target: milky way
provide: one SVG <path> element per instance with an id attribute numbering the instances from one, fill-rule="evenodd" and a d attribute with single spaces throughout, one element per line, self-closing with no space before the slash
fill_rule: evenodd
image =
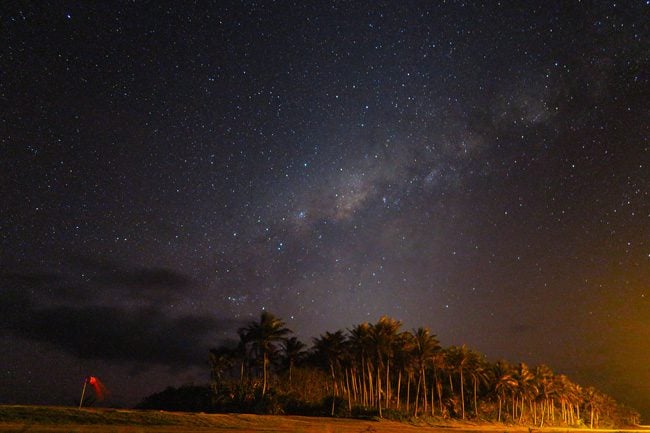
<path id="1" fill-rule="evenodd" d="M 650 415 L 650 304 L 650 93 L 648 84 L 650 7 L 644 1 L 572 3 L 372 2 L 265 2 L 77 4 L 63 2 L 3 5 L 0 95 L 2 102 L 1 324 L 0 402 L 68 404 L 89 373 L 100 377 L 112 392 L 113 404 L 130 404 L 168 385 L 208 381 L 207 349 L 236 336 L 236 329 L 266 309 L 283 318 L 302 340 L 388 315 L 403 321 L 405 329 L 427 325 L 445 345 L 464 343 L 495 359 L 544 363 L 585 385 L 591 384 Z"/>

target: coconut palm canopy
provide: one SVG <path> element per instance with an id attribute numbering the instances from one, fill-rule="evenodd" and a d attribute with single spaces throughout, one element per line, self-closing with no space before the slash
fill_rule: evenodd
<path id="1" fill-rule="evenodd" d="M 215 348 L 210 353 L 213 403 L 207 410 L 231 412 L 283 413 L 357 416 L 361 414 L 405 418 L 430 418 L 492 421 L 537 426 L 561 426 L 618 427 L 639 424 L 640 414 L 593 387 L 583 387 L 544 364 L 532 367 L 523 362 L 512 364 L 504 360 L 489 362 L 483 354 L 464 346 L 441 347 L 435 335 L 423 326 L 408 332 L 403 330 L 401 321 L 383 316 L 375 323 L 362 323 L 348 330 L 327 331 L 314 340 L 310 350 L 285 328 L 282 321 L 268 312 L 263 312 L 258 322 L 252 322 L 240 336 L 240 344 Z"/>

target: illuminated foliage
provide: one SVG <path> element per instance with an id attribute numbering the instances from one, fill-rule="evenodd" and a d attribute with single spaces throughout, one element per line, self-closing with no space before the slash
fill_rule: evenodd
<path id="1" fill-rule="evenodd" d="M 441 348 L 437 339 L 426 327 L 399 333 L 401 322 L 382 316 L 377 323 L 361 323 L 346 331 L 326 332 L 313 340 L 313 348 L 304 352 L 306 346 L 295 337 L 287 339 L 289 331 L 281 320 L 265 311 L 259 322 L 253 322 L 239 332 L 241 343 L 233 349 L 220 348 L 210 351 L 213 386 L 217 410 L 310 414 L 348 415 L 371 414 L 396 418 L 429 416 L 466 419 L 471 418 L 539 426 L 617 426 L 638 422 L 639 413 L 618 404 L 611 398 L 591 387 L 583 388 L 564 375 L 557 375 L 546 365 L 531 367 L 522 362 L 514 365 L 502 360 L 492 364 L 482 354 L 463 345 Z M 236 367 L 240 361 L 243 367 L 239 372 Z"/>

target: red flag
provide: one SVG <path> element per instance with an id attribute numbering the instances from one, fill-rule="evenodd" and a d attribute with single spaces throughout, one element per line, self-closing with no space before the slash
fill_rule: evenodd
<path id="1" fill-rule="evenodd" d="M 99 401 L 102 401 L 105 397 L 107 393 L 108 393 L 106 388 L 102 382 L 100 380 L 93 376 L 88 376 L 86 379 L 87 383 L 91 385 L 93 388 L 95 392 L 96 396 Z"/>

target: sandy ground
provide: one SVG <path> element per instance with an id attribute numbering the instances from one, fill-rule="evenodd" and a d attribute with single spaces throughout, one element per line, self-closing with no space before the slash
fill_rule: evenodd
<path id="1" fill-rule="evenodd" d="M 287 416 L 267 416 L 236 414 L 227 414 L 209 415 L 203 414 L 199 416 L 210 425 L 200 426 L 165 426 L 85 425 L 81 424 L 67 425 L 63 424 L 55 425 L 30 423 L 0 423 L 0 432 L 61 433 L 201 433 L 266 432 L 288 433 L 292 432 L 315 433 L 435 433 L 491 432 L 506 433 L 565 433 L 578 432 L 587 433 L 590 429 L 550 428 L 530 428 L 523 426 L 509 426 L 494 424 L 459 423 L 431 426 L 406 424 L 392 421 L 378 421 Z M 611 430 L 599 429 L 598 432 L 642 432 L 646 429 L 641 428 L 633 430 Z"/>

